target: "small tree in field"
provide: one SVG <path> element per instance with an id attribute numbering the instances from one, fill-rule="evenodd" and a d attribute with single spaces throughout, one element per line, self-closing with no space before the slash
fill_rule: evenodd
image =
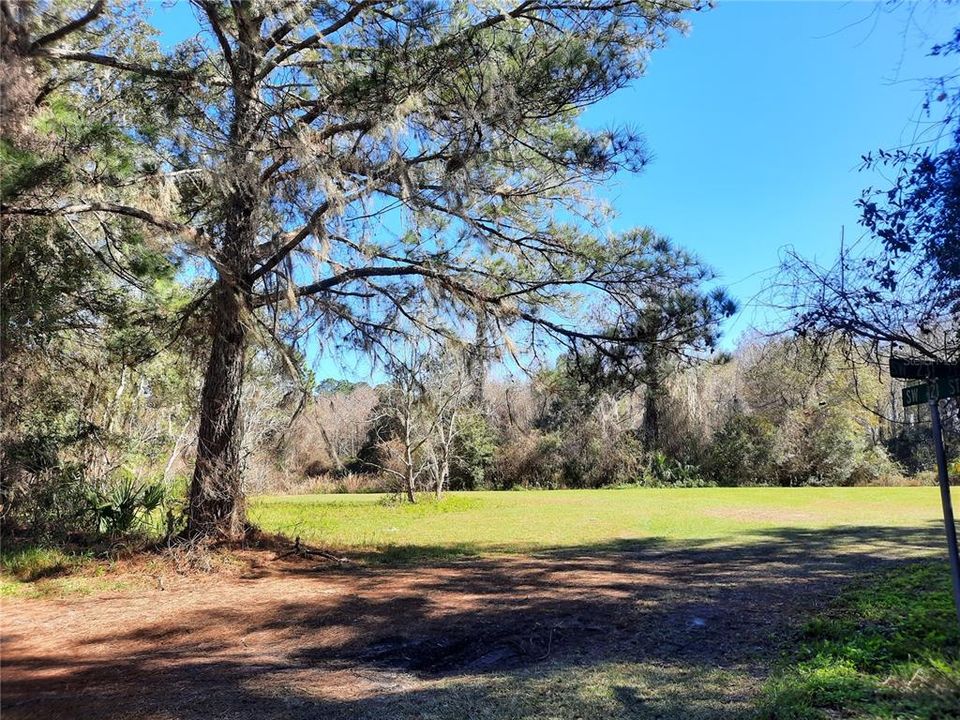
<path id="1" fill-rule="evenodd" d="M 469 318 L 483 317 L 492 338 L 512 334 L 512 347 L 562 343 L 606 354 L 620 344 L 652 340 L 631 322 L 655 294 L 661 259 L 644 232 L 609 238 L 583 229 L 604 219 L 590 198 L 591 188 L 620 168 L 637 169 L 647 160 L 637 136 L 622 130 L 589 131 L 576 124 L 580 111 L 631 82 L 695 0 L 489 3 L 359 0 L 193 1 L 199 34 L 170 51 L 150 42 L 142 11 L 100 0 L 66 18 L 49 2 L 21 3 L 0 0 L 10 51 L 19 63 L 46 77 L 39 103 L 67 95 L 86 119 L 101 118 L 119 128 L 126 161 L 105 172 L 92 171 L 81 156 L 59 158 L 57 187 L 4 199 L 4 215 L 70 217 L 91 233 L 125 225 L 176 242 L 175 252 L 194 260 L 194 274 L 203 281 L 190 311 L 207 334 L 209 347 L 201 397 L 196 463 L 190 489 L 188 533 L 236 538 L 246 525 L 241 481 L 242 395 L 250 347 L 260 334 L 290 345 L 311 330 L 326 348 L 377 354 L 404 330 L 444 337 L 476 334 Z"/>
<path id="2" fill-rule="evenodd" d="M 441 498 L 445 487 L 449 485 L 451 467 L 456 458 L 456 451 L 462 428 L 461 423 L 476 397 L 476 377 L 471 371 L 468 360 L 463 353 L 448 349 L 435 357 L 426 379 L 425 408 L 432 418 L 432 433 L 426 447 L 427 460 L 433 488 L 437 499 Z"/>
<path id="3" fill-rule="evenodd" d="M 377 469 L 398 479 L 408 500 L 416 503 L 416 493 L 421 477 L 427 474 L 438 500 L 448 482 L 458 434 L 458 422 L 469 403 L 474 387 L 460 353 L 447 351 L 430 353 L 409 345 L 403 353 L 395 355 L 390 365 L 390 384 L 381 403 L 381 415 L 379 425 L 379 438 L 384 447 L 395 442 L 399 470 L 388 462 L 376 464 Z"/>

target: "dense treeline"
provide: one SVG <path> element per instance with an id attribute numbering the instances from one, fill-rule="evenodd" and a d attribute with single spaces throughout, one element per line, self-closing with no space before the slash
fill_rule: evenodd
<path id="1" fill-rule="evenodd" d="M 921 409 L 903 407 L 899 399 L 900 383 L 890 380 L 877 365 L 852 360 L 841 349 L 794 338 L 746 342 L 732 355 L 675 368 L 655 396 L 642 386 L 628 392 L 585 382 L 568 363 L 511 381 L 487 381 L 480 403 L 447 396 L 447 417 L 455 404 L 448 473 L 440 489 L 580 488 L 630 484 L 694 486 L 707 485 L 852 485 L 932 481 L 933 457 Z M 280 486 L 305 490 L 400 490 L 406 445 L 400 425 L 391 426 L 397 388 L 362 384 L 319 392 L 296 425 L 306 431 L 293 433 L 280 456 L 274 481 Z M 411 414 L 417 489 L 437 491 L 438 474 L 429 470 L 437 441 L 448 440 L 432 428 L 445 411 L 437 409 L 436 388 L 418 398 L 419 412 Z M 649 402 L 657 403 L 658 443 L 649 442 Z M 323 439 L 310 426 L 327 428 Z"/>
<path id="2" fill-rule="evenodd" d="M 795 338 L 747 340 L 734 352 L 693 363 L 676 361 L 654 396 L 643 385 L 627 390 L 610 383 L 588 382 L 572 363 L 562 357 L 553 368 L 507 380 L 495 379 L 499 372 L 481 374 L 482 394 L 476 391 L 477 374 L 468 371 L 463 348 L 434 350 L 391 370 L 389 379 L 378 385 L 330 380 L 313 384 L 303 404 L 284 360 L 264 350 L 252 358 L 250 372 L 257 380 L 243 400 L 246 431 L 244 466 L 248 493 L 392 491 L 414 500 L 417 493 L 451 489 L 592 488 L 629 484 L 658 486 L 825 485 L 932 482 L 933 459 L 922 409 L 901 407 L 898 384 L 874 364 L 853 360 L 840 348 Z M 7 413 L 15 399 L 17 423 L 5 423 L 3 441 L 3 504 L 6 529 L 57 539 L 128 531 L 161 513 L 174 532 L 180 526 L 197 430 L 196 390 L 201 364 L 171 347 L 132 364 L 107 341 L 113 329 L 101 328 L 104 337 L 84 339 L 73 327 L 55 342 L 25 347 L 5 359 L 5 377 L 23 392 L 7 395 Z M 656 402 L 657 432 L 650 434 L 649 402 Z M 69 350 L 70 363 L 51 364 Z M 956 413 L 947 413 L 954 434 Z"/>

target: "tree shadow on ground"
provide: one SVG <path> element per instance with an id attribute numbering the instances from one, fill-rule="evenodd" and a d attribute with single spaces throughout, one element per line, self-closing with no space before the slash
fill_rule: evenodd
<path id="1" fill-rule="evenodd" d="M 711 718 L 744 717 L 752 695 L 798 620 L 826 604 L 849 579 L 941 548 L 941 527 L 933 523 L 921 528 L 845 527 L 817 530 L 782 528 L 750 533 L 738 544 L 625 540 L 572 548 L 549 549 L 522 556 L 488 556 L 394 568 L 375 565 L 342 567 L 300 562 L 284 564 L 274 576 L 226 585 L 220 598 L 157 616 L 149 613 L 94 633 L 72 633 L 59 652 L 34 652 L 24 637 L 7 636 L 4 648 L 3 717 L 112 718 L 448 718 Z M 90 617 L 110 617 L 109 603 L 82 609 Z"/>

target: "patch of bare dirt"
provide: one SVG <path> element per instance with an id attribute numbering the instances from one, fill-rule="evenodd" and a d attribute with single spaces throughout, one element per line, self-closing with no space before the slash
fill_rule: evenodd
<path id="1" fill-rule="evenodd" d="M 817 521 L 821 516 L 814 512 L 808 512 L 793 510 L 786 510 L 775 508 L 756 508 L 733 507 L 729 508 L 712 508 L 703 510 L 702 513 L 707 516 L 746 522 L 783 523 L 800 525 Z"/>
<path id="2" fill-rule="evenodd" d="M 936 532 L 867 528 L 856 532 L 772 531 L 767 539 L 741 547 L 673 547 L 659 542 L 625 541 L 602 546 L 524 556 L 495 556 L 474 560 L 395 568 L 323 562 L 311 557 L 276 559 L 275 551 L 257 550 L 239 553 L 233 572 L 165 577 L 148 590 L 99 597 L 4 601 L 2 632 L 2 708 L 4 720 L 23 718 L 156 718 L 391 718 L 381 710 L 383 698 L 415 693 L 450 680 L 501 676 L 543 665 L 555 670 L 616 661 L 747 668 L 759 678 L 795 619 L 827 602 L 843 582 L 869 569 L 937 545 Z"/>

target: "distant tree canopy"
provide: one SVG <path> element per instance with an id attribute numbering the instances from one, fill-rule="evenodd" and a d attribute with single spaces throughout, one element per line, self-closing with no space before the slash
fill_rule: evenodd
<path id="1" fill-rule="evenodd" d="M 581 111 L 641 75 L 647 58 L 698 2 L 602 0 L 545 4 L 529 0 L 513 4 L 312 0 L 243 2 L 193 0 L 200 34 L 170 50 L 158 43 L 142 7 L 98 0 L 79 10 L 56 2 L 0 2 L 3 15 L 4 101 L 4 233 L 17 232 L 22 223 L 51 222 L 64 241 L 90 252 L 135 284 L 128 273 L 142 252 L 114 252 L 120 246 L 148 247 L 193 282 L 192 296 L 176 303 L 169 332 L 176 334 L 188 325 L 208 339 L 196 461 L 188 512 L 189 534 L 236 537 L 246 524 L 241 488 L 242 394 L 251 345 L 276 340 L 286 352 L 307 331 L 318 336 L 323 347 L 389 355 L 392 341 L 406 334 L 469 335 L 480 321 L 510 352 L 555 343 L 613 358 L 622 344 L 662 342 L 640 319 L 660 299 L 664 257 L 645 231 L 610 237 L 594 230 L 605 216 L 590 190 L 618 169 L 639 169 L 647 160 L 640 138 L 625 129 L 587 131 L 576 122 Z"/>

